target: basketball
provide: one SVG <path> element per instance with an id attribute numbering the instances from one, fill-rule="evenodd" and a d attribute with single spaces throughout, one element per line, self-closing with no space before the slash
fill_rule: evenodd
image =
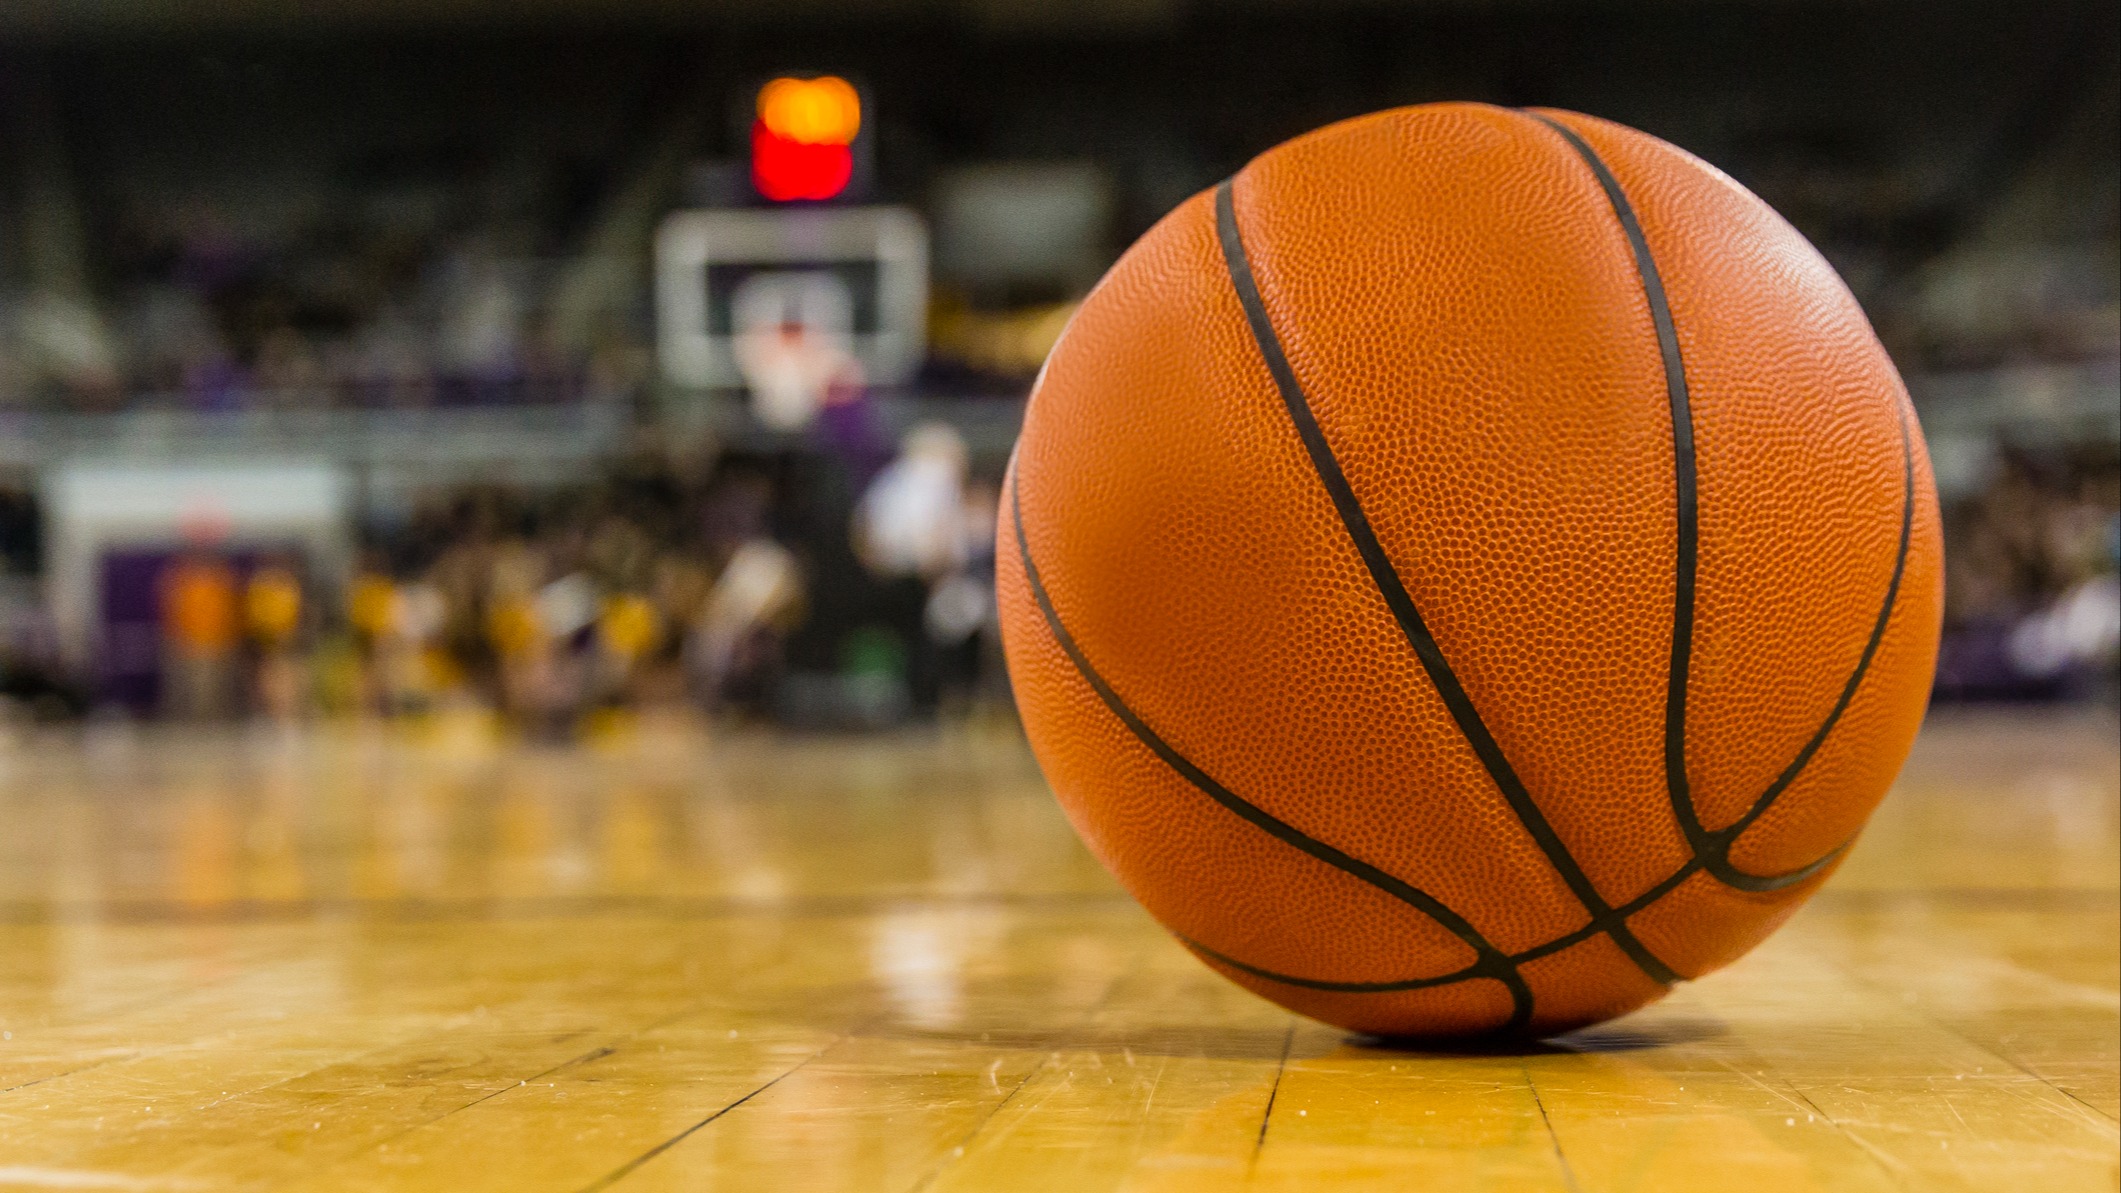
<path id="1" fill-rule="evenodd" d="M 1505 1189 L 1512 1193 L 2121 1193 L 2121 5 L 1280 3 L 830 0 L 762 21 L 752 5 L 648 0 L 0 3 L 0 1188 L 1067 1193 Z"/>
<path id="2" fill-rule="evenodd" d="M 1907 756 L 1928 701 L 1943 604 L 1939 515 L 1926 451 L 1903 385 L 1853 297 L 1827 262 L 1768 206 L 1718 170 L 1653 136 L 1573 112 L 1444 103 L 1379 112 L 1287 141 L 1164 216 L 1108 272 L 1074 316 L 1038 379 L 1002 492 L 997 538 L 998 600 L 1008 667 L 1034 753 L 1077 832 L 1134 897 L 1205 963 L 1264 998 L 1339 1027 L 1384 1036 L 1549 1035 L 1625 1013 L 1738 958 L 1768 935 L 1833 873 Z"/>

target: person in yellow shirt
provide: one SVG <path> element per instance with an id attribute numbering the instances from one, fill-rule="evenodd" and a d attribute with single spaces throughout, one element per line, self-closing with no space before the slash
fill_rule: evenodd
<path id="1" fill-rule="evenodd" d="M 501 710 L 528 725 L 543 726 L 553 700 L 553 642 L 539 611 L 534 592 L 499 592 L 490 597 L 486 618 L 487 637 L 494 655 Z"/>
<path id="2" fill-rule="evenodd" d="M 363 568 L 348 587 L 346 601 L 347 624 L 352 633 L 358 669 L 357 683 L 362 703 L 374 711 L 388 711 L 389 705 L 385 658 L 388 642 L 393 630 L 398 599 L 398 586 L 376 562 Z"/>
<path id="3" fill-rule="evenodd" d="M 607 699 L 624 702 L 633 696 L 639 670 L 663 641 L 663 619 L 653 603 L 646 597 L 637 593 L 618 593 L 605 598 L 601 604 L 596 624 L 596 636 L 601 665 L 600 687 Z"/>
<path id="4" fill-rule="evenodd" d="M 254 645 L 263 652 L 281 652 L 293 647 L 300 625 L 303 608 L 303 595 L 300 581 L 292 569 L 280 563 L 269 563 L 260 567 L 253 572 L 245 588 L 244 603 L 245 627 Z"/>
<path id="5" fill-rule="evenodd" d="M 305 673 L 297 647 L 303 616 L 303 592 L 300 580 L 293 568 L 282 562 L 267 562 L 253 571 L 243 593 L 243 612 L 245 627 L 255 652 L 254 688 L 259 709 L 275 720 L 290 721 L 301 712 Z"/>
<path id="6" fill-rule="evenodd" d="M 661 618 L 654 606 L 646 597 L 632 593 L 622 593 L 608 598 L 603 604 L 598 622 L 599 638 L 605 650 L 630 664 L 649 654 L 660 643 L 662 632 Z"/>

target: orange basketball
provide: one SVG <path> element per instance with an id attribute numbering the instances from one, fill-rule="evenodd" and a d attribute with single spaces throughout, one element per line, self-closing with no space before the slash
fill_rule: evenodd
<path id="1" fill-rule="evenodd" d="M 1924 711 L 1939 628 L 1942 558 L 1932 476 L 1905 390 L 1853 298 L 1822 258 L 1766 205 L 1712 167 L 1644 133 L 1578 114 L 1454 104 L 1399 109 L 1337 124 L 1279 146 L 1163 218 L 1107 274 L 1069 326 L 1034 390 L 1004 496 L 997 570 L 1008 662 L 1029 738 L 1068 815 L 1096 856 L 1201 960 L 1265 998 L 1336 1025 L 1385 1035 L 1548 1034 L 1623 1013 L 1744 954 L 1831 873 L 1903 762 Z"/>

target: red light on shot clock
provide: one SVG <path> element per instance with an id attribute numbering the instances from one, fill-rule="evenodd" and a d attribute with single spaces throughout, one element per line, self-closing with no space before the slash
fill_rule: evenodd
<path id="1" fill-rule="evenodd" d="M 759 193 L 772 201 L 827 200 L 844 192 L 853 174 L 852 146 L 863 120 L 859 95 L 848 81 L 831 75 L 807 79 L 781 76 L 764 85 L 758 96 L 752 134 L 752 176 Z"/>

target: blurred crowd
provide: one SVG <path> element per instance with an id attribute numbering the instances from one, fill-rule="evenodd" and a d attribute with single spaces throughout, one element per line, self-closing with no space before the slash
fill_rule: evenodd
<path id="1" fill-rule="evenodd" d="M 138 210 L 112 227 L 101 299 L 49 285 L 0 294 L 0 403 L 95 411 L 142 403 L 203 411 L 321 406 L 410 407 L 633 400 L 648 374 L 648 351 L 635 322 L 611 314 L 567 335 L 557 334 L 548 308 L 556 271 L 537 223 L 499 211 L 440 213 L 425 219 L 358 219 L 359 209 L 321 211 L 283 228 L 247 222 L 203 200 L 172 211 Z"/>
<path id="2" fill-rule="evenodd" d="M 2111 443 L 2004 449 L 1985 484 L 1973 493 L 1946 503 L 1947 625 L 1939 659 L 1938 693 L 1941 698 L 1982 699 L 2115 698 L 2117 645 L 2121 631 L 2121 455 Z"/>
<path id="3" fill-rule="evenodd" d="M 406 516 L 371 523 L 351 575 L 335 582 L 298 555 L 240 550 L 197 540 L 174 552 L 158 572 L 160 671 L 150 697 L 128 711 L 194 721 L 254 716 L 288 721 L 318 714 L 414 715 L 451 708 L 493 709 L 529 734 L 566 735 L 609 710 L 693 708 L 822 728 L 872 727 L 957 711 L 1006 695 L 994 639 L 992 546 L 997 487 L 950 426 L 927 422 L 862 454 L 842 439 L 761 452 L 654 447 L 627 456 L 593 481 L 542 491 L 490 484 L 431 494 Z M 66 675 L 38 630 L 33 592 L 21 591 L 0 656 L 0 692 L 40 715 L 124 708 L 91 677 Z"/>
<path id="4" fill-rule="evenodd" d="M 162 669 L 153 702 L 132 712 L 190 719 L 340 715 L 412 716 L 456 707 L 496 711 L 529 734 L 565 735 L 614 710 L 686 708 L 816 728 L 868 728 L 1005 703 L 994 617 L 992 539 L 998 502 L 995 461 L 977 461 L 951 427 L 929 422 L 865 453 L 821 433 L 783 450 L 717 450 L 710 444 L 642 448 L 591 481 L 545 491 L 489 484 L 432 493 L 405 516 L 370 523 L 353 574 L 335 581 L 295 554 L 225 551 L 200 543 L 173 554 L 160 575 Z M 1985 486 L 1947 502 L 1947 619 L 1936 687 L 1939 700 L 2115 700 L 2121 614 L 2121 459 L 2110 444 L 2003 451 Z M 0 495 L 0 541 L 14 565 L 0 598 L 9 607 L 0 656 L 0 697 L 21 712 L 60 716 L 116 706 L 92 676 L 69 675 L 54 662 L 35 612 L 33 503 L 18 492 Z"/>
<path id="5" fill-rule="evenodd" d="M 696 471 L 662 453 L 643 453 L 592 485 L 535 496 L 498 489 L 471 490 L 437 499 L 400 526 L 379 530 L 349 591 L 334 703 L 386 711 L 415 711 L 449 699 L 487 702 L 527 726 L 558 732 L 597 709 L 686 703 L 824 726 L 870 726 L 933 713 L 947 701 L 966 701 L 991 682 L 993 484 L 973 479 L 965 444 L 949 427 L 931 423 L 908 431 L 896 454 L 872 462 L 832 452 L 731 453 Z"/>

